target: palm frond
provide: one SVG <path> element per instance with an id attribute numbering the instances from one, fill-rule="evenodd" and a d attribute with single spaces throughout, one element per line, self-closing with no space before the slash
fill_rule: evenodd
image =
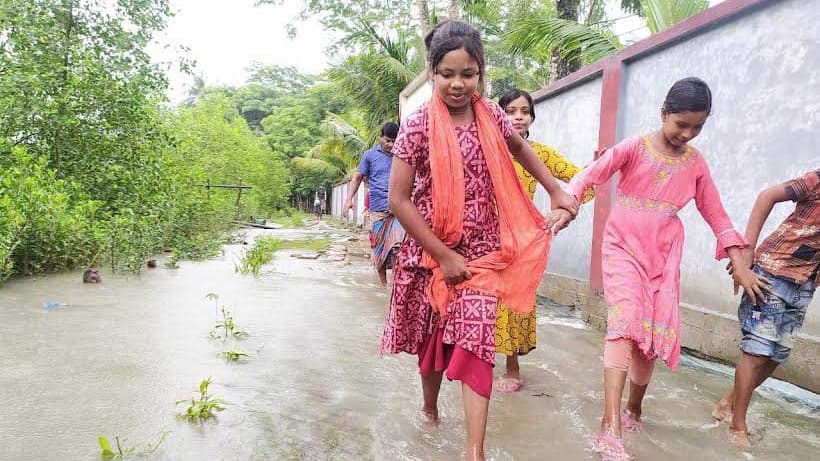
<path id="1" fill-rule="evenodd" d="M 374 134 L 384 122 L 398 119 L 398 110 L 399 94 L 416 75 L 412 70 L 387 54 L 383 53 L 370 52 L 350 57 L 345 62 L 329 71 L 330 78 L 341 87 L 367 115 L 366 122 L 370 136 L 375 139 Z"/>
<path id="2" fill-rule="evenodd" d="M 556 49 L 563 58 L 581 58 L 586 62 L 593 62 L 615 52 L 622 47 L 615 36 L 594 28 L 573 21 L 550 17 L 525 19 L 504 36 L 508 50 L 515 54 L 523 53 L 542 47 Z"/>
<path id="3" fill-rule="evenodd" d="M 647 26 L 652 34 L 657 33 L 683 20 L 703 11 L 709 7 L 709 0 L 641 0 L 642 9 L 646 18 Z"/>

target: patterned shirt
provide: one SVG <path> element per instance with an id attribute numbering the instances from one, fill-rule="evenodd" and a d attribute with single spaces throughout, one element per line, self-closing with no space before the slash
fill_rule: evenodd
<path id="1" fill-rule="evenodd" d="M 558 180 L 568 183 L 581 169 L 561 155 L 558 151 L 551 147 L 534 141 L 529 143 L 537 155 L 554 177 Z M 521 164 L 516 161 L 513 162 L 519 178 L 530 198 L 533 198 L 539 183 L 532 174 L 525 170 Z M 594 192 L 591 187 L 586 193 L 583 202 L 586 203 L 594 197 Z"/>
<path id="2" fill-rule="evenodd" d="M 776 230 L 765 239 L 756 252 L 756 264 L 766 271 L 776 276 L 786 278 L 799 284 L 805 283 L 814 275 L 816 283 L 820 283 L 820 274 L 818 270 L 820 266 L 820 168 L 790 181 L 786 185 L 786 191 L 789 199 L 796 203 L 795 210 Z"/>

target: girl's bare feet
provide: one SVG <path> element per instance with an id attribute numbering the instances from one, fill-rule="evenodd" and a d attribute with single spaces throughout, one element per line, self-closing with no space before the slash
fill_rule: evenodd
<path id="1" fill-rule="evenodd" d="M 424 421 L 429 424 L 434 425 L 438 425 L 439 421 L 439 416 L 437 407 L 428 408 L 424 406 L 421 411 L 422 416 Z"/>
<path id="2" fill-rule="evenodd" d="M 728 430 L 728 436 L 730 444 L 739 449 L 749 449 L 753 447 L 750 440 L 748 431 L 744 430 L 734 430 L 730 428 Z"/>
<path id="3" fill-rule="evenodd" d="M 717 402 L 715 404 L 712 411 L 712 416 L 715 420 L 720 421 L 727 420 L 731 420 L 732 415 L 733 411 L 732 406 L 732 400 L 724 396 Z"/>

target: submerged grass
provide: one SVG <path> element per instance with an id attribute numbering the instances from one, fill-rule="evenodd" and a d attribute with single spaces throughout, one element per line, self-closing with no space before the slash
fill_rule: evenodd
<path id="1" fill-rule="evenodd" d="M 260 236 L 244 254 L 240 262 L 234 266 L 237 273 L 244 275 L 251 274 L 258 277 L 262 267 L 270 262 L 275 252 L 279 250 L 288 249 L 297 249 L 318 252 L 326 250 L 330 245 L 331 241 L 327 238 L 323 238 L 300 240 L 282 240 L 267 236 Z"/>
<path id="2" fill-rule="evenodd" d="M 240 262 L 236 267 L 236 271 L 243 275 L 253 274 L 254 276 L 258 276 L 262 266 L 270 262 L 275 251 L 279 249 L 281 245 L 281 240 L 268 236 L 261 236 L 255 240 L 250 249 L 246 250 Z"/>

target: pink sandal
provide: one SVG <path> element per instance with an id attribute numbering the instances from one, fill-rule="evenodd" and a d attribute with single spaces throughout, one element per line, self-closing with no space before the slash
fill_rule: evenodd
<path id="1" fill-rule="evenodd" d="M 636 433 L 641 431 L 642 425 L 641 421 L 636 418 L 635 414 L 626 409 L 622 411 L 621 419 L 622 429 L 627 432 Z"/>
<path id="2" fill-rule="evenodd" d="M 611 429 L 604 433 L 597 433 L 592 438 L 592 450 L 600 455 L 602 461 L 632 461 L 633 457 L 627 453 L 625 447 L 623 439 L 615 436 Z"/>

